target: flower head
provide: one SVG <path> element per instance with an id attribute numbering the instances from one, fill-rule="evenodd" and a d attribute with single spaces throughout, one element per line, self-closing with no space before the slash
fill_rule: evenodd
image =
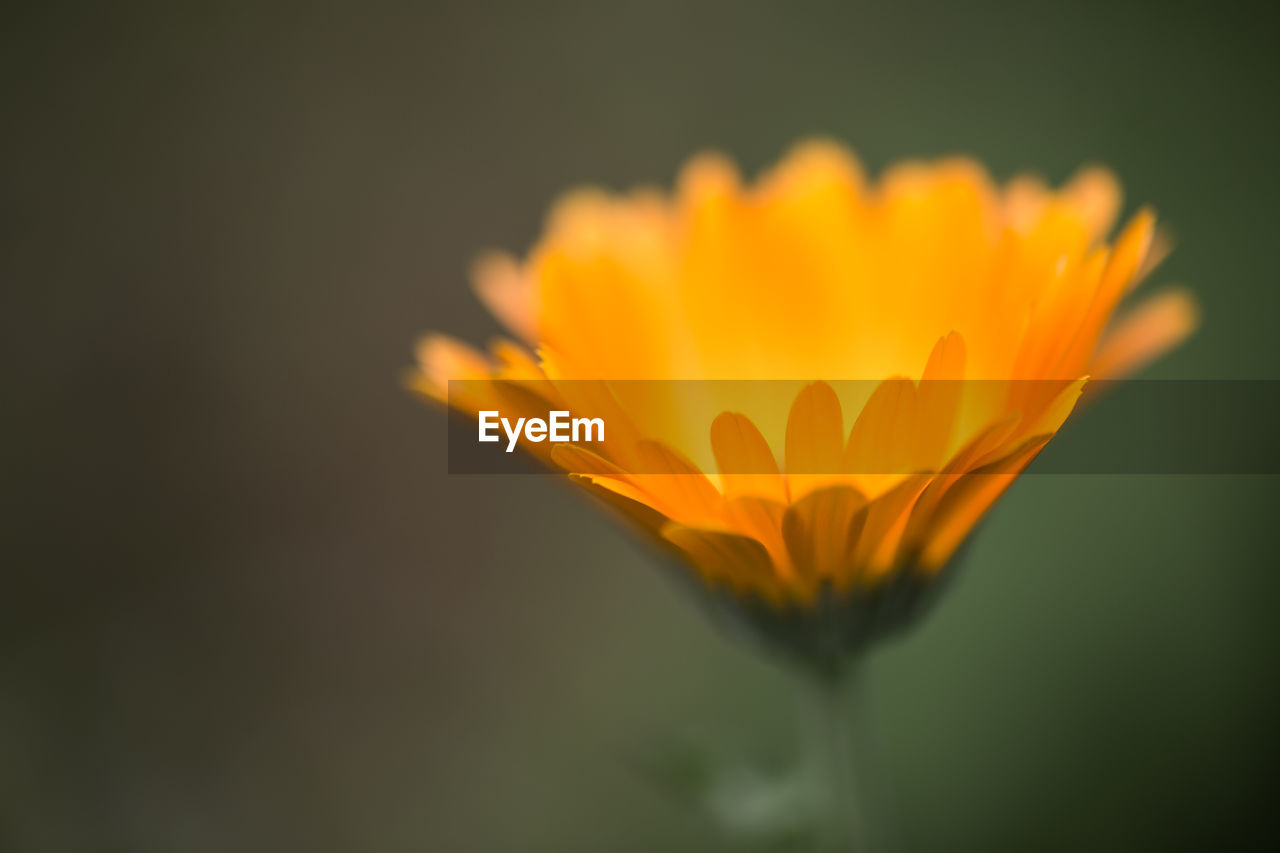
<path id="1" fill-rule="evenodd" d="M 1071 414 L 1087 378 L 1121 376 L 1180 341 L 1195 325 L 1195 306 L 1185 291 L 1167 290 L 1118 317 L 1118 305 L 1164 253 L 1151 212 L 1142 209 L 1108 242 L 1121 201 L 1116 181 L 1103 169 L 1084 170 L 1058 190 L 1028 176 L 998 186 L 978 164 L 960 159 L 898 165 L 870 183 L 851 154 L 834 143 L 810 141 L 749 186 L 721 156 L 703 155 L 686 165 L 671 196 L 647 189 L 618 196 L 591 189 L 571 193 L 554 207 L 540 241 L 525 259 L 491 254 L 475 269 L 476 292 L 519 341 L 499 340 L 487 355 L 441 335 L 425 339 L 413 387 L 464 410 L 551 404 L 605 415 L 612 428 L 601 446 L 557 444 L 546 460 L 607 501 L 672 553 L 716 607 L 802 657 L 828 662 L 909 619 L 980 518 Z M 472 380 L 449 395 L 449 380 Z"/>

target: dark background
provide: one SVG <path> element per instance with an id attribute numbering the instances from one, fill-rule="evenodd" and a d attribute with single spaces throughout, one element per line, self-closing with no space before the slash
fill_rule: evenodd
<path id="1" fill-rule="evenodd" d="M 1121 2 L 998 6 L 965 3 L 650 4 L 439 3 L 377 7 L 43 5 L 6 11 L 0 53 L 3 81 L 4 491 L 0 626 L 0 848 L 16 851 L 581 851 L 728 850 L 707 818 L 636 771 L 657 740 L 679 732 L 731 755 L 788 755 L 793 734 L 788 679 L 718 636 L 638 548 L 564 485 L 541 477 L 447 477 L 444 418 L 400 387 L 416 335 L 439 328 L 482 342 L 497 329 L 466 289 L 466 265 L 484 247 L 526 248 L 554 194 L 575 183 L 668 183 L 686 155 L 721 146 L 754 171 L 812 132 L 845 138 L 875 170 L 900 157 L 971 152 L 1003 177 L 1030 167 L 1057 181 L 1088 160 L 1114 166 L 1134 202 L 1152 202 L 1179 242 L 1157 279 L 1190 282 L 1204 303 L 1204 330 L 1146 375 L 1171 378 L 1280 378 L 1275 346 L 1278 93 L 1275 7 Z M 873 658 L 869 674 L 904 850 L 1207 850 L 1276 835 L 1270 787 L 1277 770 L 1275 478 L 1039 475 L 1021 481 L 982 529 L 961 579 L 926 624 Z"/>

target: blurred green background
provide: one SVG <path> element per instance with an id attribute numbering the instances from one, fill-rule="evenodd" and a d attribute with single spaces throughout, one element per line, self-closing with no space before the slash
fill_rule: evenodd
<path id="1" fill-rule="evenodd" d="M 812 132 L 845 138 L 875 170 L 902 156 L 973 153 L 1002 177 L 1030 167 L 1057 181 L 1088 160 L 1113 165 L 1134 202 L 1152 202 L 1179 242 L 1157 279 L 1192 283 L 1204 301 L 1204 330 L 1148 376 L 1280 378 L 1275 346 L 1278 86 L 1276 6 L 1118 2 L 1005 5 L 902 2 L 829 4 L 653 3 L 449 3 L 296 7 L 267 4 L 33 6 L 7 12 L 0 54 L 6 93 L 3 181 L 5 563 L 0 611 L 0 848 L 15 851 L 734 851 L 707 818 L 638 770 L 669 735 L 775 765 L 790 754 L 794 730 L 788 678 L 720 637 L 622 532 L 562 484 L 542 477 L 447 477 L 444 418 L 400 388 L 415 336 L 435 327 L 481 342 L 498 329 L 468 292 L 464 270 L 479 249 L 527 247 L 552 196 L 573 183 L 667 183 L 690 152 L 721 146 L 754 171 Z M 900 850 L 1209 850 L 1276 839 L 1269 786 L 1278 771 L 1276 480 L 1262 477 L 1025 477 L 990 517 L 950 595 L 917 631 L 874 656 L 869 674 Z"/>

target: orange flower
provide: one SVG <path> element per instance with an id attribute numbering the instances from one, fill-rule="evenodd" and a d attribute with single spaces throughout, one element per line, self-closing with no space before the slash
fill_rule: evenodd
<path id="1" fill-rule="evenodd" d="M 547 459 L 620 510 L 688 565 L 714 602 L 809 658 L 833 659 L 906 620 L 977 522 L 1069 416 L 1088 377 L 1113 377 L 1129 372 L 1183 339 L 1197 323 L 1193 300 L 1183 291 L 1169 289 L 1117 320 L 1118 304 L 1164 254 L 1150 211 L 1142 210 L 1107 244 L 1121 200 L 1115 180 L 1102 169 L 1086 169 L 1057 191 L 1028 176 L 998 187 L 978 164 L 961 159 L 898 165 L 870 184 L 850 152 L 830 142 L 802 144 L 756 183 L 745 187 L 730 162 L 708 154 L 686 166 L 671 197 L 647 189 L 616 197 L 594 189 L 571 193 L 554 207 L 542 238 L 525 260 L 493 254 L 475 268 L 476 292 L 521 342 L 497 341 L 487 356 L 445 336 L 425 339 L 412 385 L 429 396 L 448 401 L 448 380 L 485 380 L 458 386 L 451 403 L 465 410 L 551 405 L 604 415 L 611 428 L 601 446 L 557 445 Z M 733 382 L 625 382 L 620 380 L 740 380 Z"/>

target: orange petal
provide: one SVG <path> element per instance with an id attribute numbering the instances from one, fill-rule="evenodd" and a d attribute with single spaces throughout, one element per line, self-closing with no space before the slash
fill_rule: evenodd
<path id="1" fill-rule="evenodd" d="M 451 379 L 467 379 L 488 377 L 490 369 L 489 362 L 481 352 L 464 342 L 443 334 L 430 334 L 421 339 L 416 348 L 417 361 L 422 371 L 436 384 L 445 385 Z"/>
<path id="2" fill-rule="evenodd" d="M 498 373 L 504 379 L 544 382 L 547 378 L 536 361 L 526 348 L 508 339 L 498 338 L 491 342 L 490 351 L 499 364 Z"/>
<path id="3" fill-rule="evenodd" d="M 1119 237 L 1103 275 L 1090 312 L 1090 320 L 1105 319 L 1111 313 L 1147 259 L 1155 235 L 1155 217 L 1151 210 L 1144 208 L 1138 212 Z"/>
<path id="4" fill-rule="evenodd" d="M 1092 372 L 1097 377 L 1107 379 L 1132 373 L 1189 336 L 1198 325 L 1199 315 L 1197 303 L 1190 293 L 1182 289 L 1170 289 L 1154 295 L 1142 302 L 1117 321 L 1104 338 L 1092 364 Z"/>
<path id="5" fill-rule="evenodd" d="M 677 451 L 657 441 L 644 440 L 637 443 L 636 447 L 641 473 L 630 478 L 635 485 L 655 499 L 655 506 L 674 520 L 695 524 L 718 522 L 721 514 L 721 495 L 697 466 Z"/>
<path id="6" fill-rule="evenodd" d="M 835 485 L 815 491 L 788 507 L 782 521 L 782 533 L 798 578 L 805 583 L 807 592 L 816 591 L 818 583 L 824 579 L 839 583 L 854 570 L 853 555 L 865 518 L 866 498 L 850 485 Z"/>
<path id="7" fill-rule="evenodd" d="M 965 475 L 948 491 L 939 504 L 930 525 L 929 537 L 920 557 L 921 569 L 936 570 L 943 565 L 1000 495 L 1015 481 L 1017 476 L 1035 457 L 1052 436 L 1038 436 L 1027 440 L 1020 448 L 1004 459 Z"/>
<path id="8" fill-rule="evenodd" d="M 635 446 L 640 437 L 639 432 L 627 412 L 619 403 L 608 382 L 597 380 L 575 379 L 555 379 L 553 385 L 566 402 L 568 409 L 576 413 L 586 413 L 590 417 L 601 417 L 607 426 L 604 445 L 609 457 L 624 467 L 641 469 Z M 555 357 L 548 353 L 544 359 L 544 364 L 554 370 Z"/>
<path id="9" fill-rule="evenodd" d="M 482 353 L 471 346 L 446 335 L 430 334 L 419 341 L 417 348 L 418 374 L 411 382 L 412 387 L 433 398 L 464 410 L 477 411 L 485 405 L 487 391 L 483 382 L 474 383 L 469 380 L 487 380 L 491 373 L 491 365 Z M 468 380 L 455 389 L 458 393 L 451 396 L 449 385 L 450 380 Z"/>
<path id="10" fill-rule="evenodd" d="M 1131 281 L 1128 290 L 1131 291 L 1145 280 L 1168 256 L 1172 252 L 1174 243 L 1173 238 L 1166 227 L 1157 225 L 1146 257 Z"/>
<path id="11" fill-rule="evenodd" d="M 794 577 L 794 571 L 782 531 L 782 525 L 787 507 L 784 503 L 754 496 L 743 496 L 726 500 L 724 504 L 725 520 L 735 529 L 758 540 L 765 546 L 774 562 L 780 577 L 786 579 Z"/>
<path id="12" fill-rule="evenodd" d="M 964 395 L 963 379 L 965 370 L 966 354 L 964 339 L 957 332 L 952 332 L 937 342 L 926 365 L 917 393 L 918 431 L 913 455 L 927 467 L 936 468 L 943 464 L 945 455 L 951 446 Z"/>
<path id="13" fill-rule="evenodd" d="M 741 413 L 723 412 L 712 423 L 710 437 L 712 447 L 726 495 L 754 494 L 780 501 L 787 501 L 786 485 L 766 440 L 752 421 Z"/>
<path id="14" fill-rule="evenodd" d="M 900 544 L 906 531 L 911 509 L 932 478 L 932 474 L 918 474 L 907 478 L 871 503 L 867 510 L 867 518 L 855 551 L 855 561 L 866 577 L 873 580 L 894 567 Z"/>
<path id="15" fill-rule="evenodd" d="M 843 455 L 841 471 L 859 474 L 898 474 L 910 472 L 919 461 L 913 458 L 917 440 L 917 405 L 915 384 L 909 379 L 886 379 L 878 385 L 859 414 L 850 433 L 847 447 Z"/>
<path id="16" fill-rule="evenodd" d="M 841 406 L 831 386 L 824 382 L 814 382 L 802 389 L 792 404 L 786 428 L 785 447 L 787 477 L 793 499 L 833 479 L 839 473 L 843 452 L 843 426 Z"/>
<path id="17" fill-rule="evenodd" d="M 644 495 L 623 481 L 577 474 L 569 474 L 570 480 L 586 489 L 608 507 L 634 523 L 644 531 L 657 536 L 660 528 L 669 521 L 667 517 L 649 504 Z"/>
<path id="18" fill-rule="evenodd" d="M 1104 168 L 1094 166 L 1081 169 L 1063 188 L 1063 195 L 1085 222 L 1087 229 L 1096 240 L 1106 235 L 1114 225 L 1122 199 L 1121 189 L 1113 174 Z"/>
<path id="19" fill-rule="evenodd" d="M 678 548 L 699 573 L 713 583 L 719 583 L 740 592 L 751 592 L 778 603 L 783 598 L 768 551 L 761 543 L 750 537 L 716 530 L 703 529 L 669 522 L 662 529 L 662 536 Z"/>
<path id="20" fill-rule="evenodd" d="M 521 269 L 515 259 L 504 253 L 490 253 L 480 257 L 473 266 L 471 274 L 475 293 L 494 316 L 522 340 L 532 344 L 538 340 L 536 294 L 533 283 Z"/>
<path id="21" fill-rule="evenodd" d="M 558 444 L 553 446 L 550 455 L 551 461 L 571 474 L 582 474 L 596 476 L 606 476 L 622 480 L 628 479 L 626 473 L 615 464 L 590 450 L 574 444 Z"/>
<path id="22" fill-rule="evenodd" d="M 935 521 L 935 511 L 944 496 L 962 479 L 963 475 L 976 468 L 978 460 L 985 458 L 1003 458 L 1017 448 L 1008 442 L 1021 420 L 1019 413 L 1010 413 L 981 431 L 954 455 L 937 475 L 933 477 L 913 505 L 910 518 L 903 535 L 902 550 L 919 549 L 931 534 L 930 525 Z"/>

